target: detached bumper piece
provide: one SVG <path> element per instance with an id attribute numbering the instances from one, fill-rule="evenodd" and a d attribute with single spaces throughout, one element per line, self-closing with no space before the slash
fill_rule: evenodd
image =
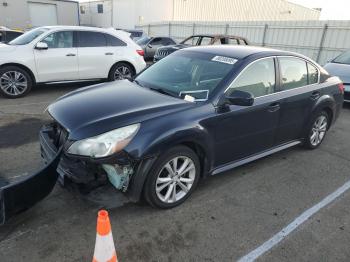
<path id="1" fill-rule="evenodd" d="M 20 181 L 5 186 L 0 188 L 0 225 L 4 224 L 8 219 L 14 215 L 31 207 L 51 193 L 56 183 L 58 176 L 58 174 L 56 170 L 59 162 L 62 149 L 60 149 L 50 163 L 40 171 L 35 174 L 29 176 Z"/>

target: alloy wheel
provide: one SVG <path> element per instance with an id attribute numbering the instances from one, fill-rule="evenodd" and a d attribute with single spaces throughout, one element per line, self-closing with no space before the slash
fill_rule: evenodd
<path id="1" fill-rule="evenodd" d="M 196 168 L 193 160 L 188 157 L 184 156 L 179 156 L 172 159 L 165 164 L 159 173 L 157 178 L 155 187 L 157 196 L 162 202 L 167 203 L 174 203 L 178 201 L 184 197 L 188 194 L 195 180 L 196 172 Z"/>
<path id="2" fill-rule="evenodd" d="M 127 78 L 131 78 L 132 76 L 131 70 L 126 66 L 118 66 L 115 71 L 114 76 L 114 80 L 121 80 Z"/>
<path id="3" fill-rule="evenodd" d="M 328 120 L 326 116 L 322 115 L 320 115 L 315 121 L 313 125 L 310 137 L 310 142 L 312 146 L 318 146 L 322 141 L 324 137 L 327 130 L 328 124 Z"/>
<path id="4" fill-rule="evenodd" d="M 4 73 L 3 73 L 0 78 L 0 87 L 4 93 L 10 96 L 16 96 L 21 95 L 27 90 L 28 86 L 28 81 L 25 75 L 20 72 L 16 71 L 8 71 Z"/>

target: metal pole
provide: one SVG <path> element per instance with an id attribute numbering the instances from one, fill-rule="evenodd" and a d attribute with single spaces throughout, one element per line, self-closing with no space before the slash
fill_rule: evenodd
<path id="1" fill-rule="evenodd" d="M 321 38 L 318 52 L 316 60 L 316 62 L 320 62 L 319 61 L 323 48 L 325 39 L 327 30 L 328 28 L 328 24 L 325 24 L 323 28 L 323 30 Z"/>
<path id="2" fill-rule="evenodd" d="M 169 22 L 168 27 L 168 34 L 170 38 L 171 36 L 171 22 Z"/>
<path id="3" fill-rule="evenodd" d="M 197 24 L 193 23 L 193 31 L 192 35 L 195 35 L 195 29 L 196 25 Z"/>
<path id="4" fill-rule="evenodd" d="M 151 24 L 148 24 L 148 34 L 147 32 L 148 36 L 150 36 Z"/>
<path id="5" fill-rule="evenodd" d="M 228 35 L 229 24 L 226 24 L 225 29 L 225 35 Z"/>
<path id="6" fill-rule="evenodd" d="M 266 37 L 268 28 L 268 24 L 265 24 L 263 33 L 262 46 L 265 46 L 266 44 Z"/>

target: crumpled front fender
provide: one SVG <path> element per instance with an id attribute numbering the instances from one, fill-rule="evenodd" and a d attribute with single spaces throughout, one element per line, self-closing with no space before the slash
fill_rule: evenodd
<path id="1" fill-rule="evenodd" d="M 51 161 L 48 165 L 46 165 L 43 169 L 32 175 L 28 176 L 21 180 L 11 184 L 6 185 L 0 188 L 0 225 L 4 224 L 8 219 L 14 215 L 31 207 L 51 193 L 55 185 L 58 178 L 58 174 L 56 170 L 61 156 L 62 149 L 60 149 L 55 157 Z"/>

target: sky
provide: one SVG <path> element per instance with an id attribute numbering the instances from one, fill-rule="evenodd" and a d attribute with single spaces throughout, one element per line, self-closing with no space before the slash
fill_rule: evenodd
<path id="1" fill-rule="evenodd" d="M 293 2 L 302 5 L 312 8 L 322 8 L 321 15 L 320 19 L 325 20 L 350 20 L 350 0 L 289 0 L 289 2 Z"/>

